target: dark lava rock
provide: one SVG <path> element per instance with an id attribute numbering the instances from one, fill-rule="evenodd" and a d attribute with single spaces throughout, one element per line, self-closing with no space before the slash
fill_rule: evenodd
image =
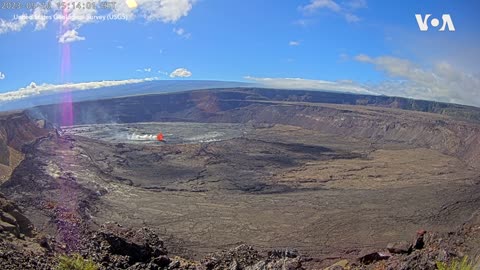
<path id="1" fill-rule="evenodd" d="M 173 261 L 169 264 L 168 269 L 178 269 L 181 265 L 182 264 L 178 261 Z"/>
<path id="2" fill-rule="evenodd" d="M 419 231 L 418 231 L 416 236 L 414 240 L 413 247 L 413 248 L 418 249 L 422 249 L 425 245 L 424 237 L 426 233 L 426 231 L 425 230 L 421 230 Z"/>
<path id="3" fill-rule="evenodd" d="M 406 241 L 402 241 L 400 242 L 387 244 L 387 250 L 392 253 L 399 254 L 403 254 L 410 253 L 412 250 L 412 244 L 411 244 Z"/>
<path id="4" fill-rule="evenodd" d="M 383 252 L 369 251 L 363 251 L 365 252 L 361 252 L 361 253 L 357 259 L 360 263 L 367 265 L 373 263 L 384 260 L 386 260 L 391 257 L 391 254 Z"/>
<path id="5" fill-rule="evenodd" d="M 169 258 L 166 256 L 159 256 L 161 257 L 154 258 L 151 262 L 163 268 L 169 266 L 171 262 L 170 258 Z"/>
<path id="6" fill-rule="evenodd" d="M 47 237 L 41 237 L 39 240 L 39 242 L 40 246 L 44 248 L 49 251 L 52 251 L 52 249 L 50 245 L 49 241 Z"/>
<path id="7" fill-rule="evenodd" d="M 297 250 L 285 249 L 283 250 L 273 250 L 268 252 L 268 257 L 271 258 L 294 258 L 299 257 L 299 254 Z"/>
<path id="8" fill-rule="evenodd" d="M 108 246 L 108 251 L 113 254 L 118 255 L 129 256 L 131 262 L 146 262 L 152 257 L 153 251 L 151 247 L 147 245 L 140 245 L 130 242 L 125 239 L 109 233 L 100 233 L 100 238 L 108 243 L 109 247 Z"/>
<path id="9" fill-rule="evenodd" d="M 18 238 L 20 238 L 22 234 L 32 238 L 33 234 L 34 227 L 30 220 L 23 215 L 17 205 L 10 201 L 2 194 L 0 194 L 0 221 L 1 231 L 6 231 L 13 234 Z"/>
<path id="10" fill-rule="evenodd" d="M 83 253 L 88 257 L 92 257 L 94 260 L 99 262 L 108 269 L 112 268 L 122 268 L 135 267 L 131 269 L 149 269 L 157 267 L 167 267 L 170 263 L 170 259 L 166 258 L 167 253 L 162 240 L 151 230 L 147 228 L 143 228 L 136 230 L 123 227 L 117 224 L 106 224 L 97 232 L 93 233 L 89 240 L 86 241 L 85 247 Z"/>
<path id="11" fill-rule="evenodd" d="M 403 270 L 433 270 L 437 269 L 437 262 L 451 262 L 452 260 L 461 258 L 466 254 L 473 255 L 477 254 L 477 249 L 474 248 L 478 246 L 478 239 L 480 239 L 480 228 L 476 222 L 474 225 L 466 225 L 456 232 L 442 233 L 419 231 L 416 236 L 412 245 L 411 253 L 392 253 L 392 256 L 386 260 L 374 262 L 376 255 L 367 254 L 368 256 L 363 259 L 357 267 L 351 269 L 389 269 L 394 270 L 398 269 Z M 404 242 L 402 245 L 395 245 L 389 247 L 395 249 L 405 250 L 406 246 Z M 472 244 L 475 246 L 467 246 L 466 243 Z"/>
<path id="12" fill-rule="evenodd" d="M 250 246 L 242 245 L 224 252 L 212 255 L 203 261 L 203 266 L 208 270 L 214 270 L 227 269 L 232 270 L 241 269 L 250 270 L 273 269 L 279 269 L 298 270 L 302 269 L 301 259 L 295 251 L 287 250 L 275 250 L 268 253 L 268 258 L 261 255 L 254 249 Z"/>
<path id="13" fill-rule="evenodd" d="M 262 259 L 258 252 L 250 246 L 245 245 L 241 245 L 236 248 L 217 254 L 215 254 L 204 260 L 204 263 L 203 263 L 207 270 L 232 269 L 236 269 L 239 264 L 244 267 L 253 265 Z"/>

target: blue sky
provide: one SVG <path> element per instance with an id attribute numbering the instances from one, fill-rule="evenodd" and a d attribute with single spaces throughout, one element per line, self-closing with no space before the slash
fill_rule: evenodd
<path id="1" fill-rule="evenodd" d="M 67 23 L 47 18 L 62 13 L 54 6 L 50 9 L 26 10 L 1 10 L 0 17 L 0 79 L 0 93 L 25 91 L 28 85 L 47 91 L 50 85 L 111 80 L 128 82 L 132 79 L 179 79 L 247 81 L 262 84 L 268 87 L 320 89 L 393 95 L 453 102 L 480 106 L 480 40 L 480 2 L 472 0 L 294 0 L 287 1 L 269 0 L 138 0 L 136 9 L 129 9 L 124 1 L 118 0 L 116 11 L 104 9 L 68 11 L 79 19 Z M 415 16 L 417 14 L 431 13 L 434 18 L 449 13 L 456 28 L 455 32 L 440 32 L 433 27 L 427 32 L 420 32 Z M 130 20 L 88 20 L 87 15 L 101 16 L 111 14 L 130 16 Z M 70 68 L 67 75 L 62 76 L 62 66 L 68 46 Z M 22 14 L 38 16 L 23 21 L 13 16 Z M 81 0 L 81 4 L 100 0 Z"/>

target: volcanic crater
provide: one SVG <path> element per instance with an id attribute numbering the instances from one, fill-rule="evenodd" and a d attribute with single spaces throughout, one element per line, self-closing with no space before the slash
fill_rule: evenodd
<path id="1" fill-rule="evenodd" d="M 27 136 L 29 143 L 21 149 L 17 142 L 0 144 L 0 151 L 9 152 L 9 157 L 18 161 L 19 151 L 23 151 L 22 161 L 3 162 L 0 169 L 5 179 L 1 191 L 24 208 L 25 213 L 39 230 L 65 236 L 65 243 L 74 247 L 81 237 L 77 225 L 81 223 L 94 227 L 107 222 L 115 222 L 131 228 L 146 226 L 160 230 L 168 249 L 184 257 L 201 258 L 207 254 L 244 243 L 253 245 L 259 249 L 292 248 L 314 258 L 340 257 L 369 248 L 384 248 L 388 243 L 408 239 L 418 230 L 450 231 L 469 221 L 478 209 L 480 197 L 480 128 L 477 109 L 460 107 L 455 113 L 445 104 L 393 98 L 383 98 L 318 92 L 259 89 L 218 89 L 80 102 L 73 104 L 74 123 L 63 127 L 61 111 L 57 105 L 40 106 L 18 114 L 36 120 L 45 120 L 47 125 Z M 153 134 L 164 133 L 165 142 L 132 139 L 132 134 Z"/>

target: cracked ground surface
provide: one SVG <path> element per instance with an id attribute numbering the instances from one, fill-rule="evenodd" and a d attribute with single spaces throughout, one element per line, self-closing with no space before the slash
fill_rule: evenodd
<path id="1" fill-rule="evenodd" d="M 457 159 L 429 149 L 408 147 L 392 143 L 377 145 L 353 138 L 333 136 L 297 127 L 278 125 L 258 128 L 217 124 L 191 124 L 192 129 L 214 131 L 226 135 L 211 141 L 173 139 L 168 144 L 148 143 L 131 143 L 120 140 L 109 143 L 108 129 L 92 126 L 73 129 L 61 138 L 46 138 L 31 148 L 33 154 L 18 168 L 9 183 L 1 187 L 24 206 L 37 227 L 48 230 L 53 222 L 60 229 L 74 230 L 77 217 L 91 220 L 93 224 L 114 221 L 131 227 L 147 225 L 162 230 L 166 240 L 171 235 L 176 239 L 169 244 L 181 243 L 183 253 L 197 258 L 214 251 L 235 246 L 241 243 L 253 244 L 260 249 L 293 247 L 305 254 L 318 257 L 367 248 L 383 248 L 389 242 L 407 239 L 418 229 L 446 231 L 462 224 L 476 209 L 480 195 L 478 191 L 479 173 Z M 174 134 L 190 127 L 188 123 L 166 125 Z M 159 126 L 145 124 L 144 131 L 158 130 Z M 121 128 L 127 131 L 131 128 L 126 124 L 111 129 Z M 187 134 L 184 138 L 192 138 L 194 134 Z"/>

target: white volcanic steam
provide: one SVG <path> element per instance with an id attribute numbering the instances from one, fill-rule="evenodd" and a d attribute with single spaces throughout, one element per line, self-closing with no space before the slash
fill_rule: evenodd
<path id="1" fill-rule="evenodd" d="M 129 140 L 138 141 L 156 141 L 158 140 L 157 135 L 146 135 L 133 133 L 133 134 L 127 136 L 127 137 Z"/>

